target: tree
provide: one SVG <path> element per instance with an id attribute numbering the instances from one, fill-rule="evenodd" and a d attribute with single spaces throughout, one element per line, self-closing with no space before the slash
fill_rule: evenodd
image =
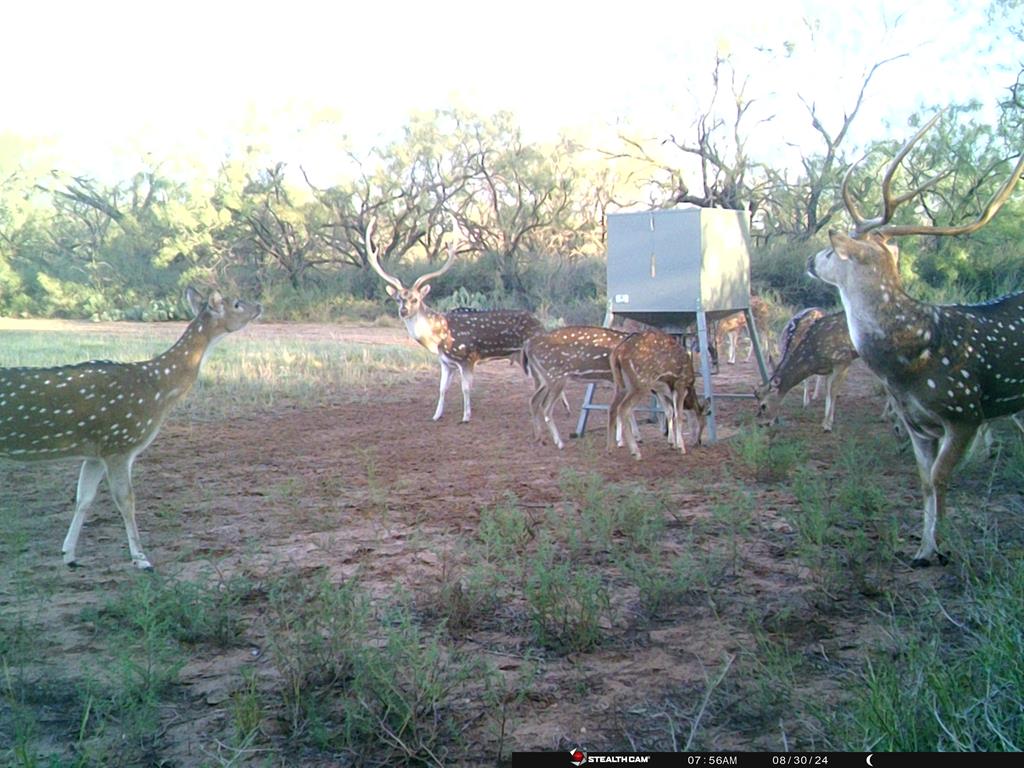
<path id="1" fill-rule="evenodd" d="M 770 181 L 764 205 L 767 227 L 776 234 L 785 234 L 801 240 L 808 240 L 833 222 L 836 216 L 844 210 L 843 202 L 838 193 L 843 173 L 848 164 L 843 146 L 850 130 L 864 102 L 865 95 L 872 78 L 881 67 L 907 55 L 901 54 L 874 63 L 865 73 L 852 107 L 846 111 L 834 132 L 827 126 L 814 101 L 798 96 L 807 111 L 812 125 L 824 145 L 822 152 L 801 152 L 802 174 L 794 181 L 789 180 L 788 171 L 764 167 Z"/>
<path id="2" fill-rule="evenodd" d="M 563 225 L 567 214 L 571 211 L 576 175 L 573 165 L 574 145 L 563 140 L 549 150 L 524 143 L 520 130 L 509 113 L 498 113 L 489 120 L 478 119 L 468 125 L 456 114 L 458 133 L 457 156 L 467 169 L 465 183 L 457 197 L 457 213 L 460 224 L 474 250 L 494 257 L 501 290 L 523 302 L 527 293 L 523 278 L 524 263 L 529 253 L 535 253 L 541 241 L 540 236 L 545 229 Z"/>
<path id="3" fill-rule="evenodd" d="M 261 295 L 276 272 L 280 272 L 296 292 L 303 288 L 311 272 L 326 265 L 338 263 L 332 251 L 324 248 L 318 235 L 324 223 L 325 215 L 321 205 L 294 203 L 285 178 L 285 163 L 279 163 L 247 176 L 241 191 L 222 186 L 216 202 L 231 214 L 234 234 L 231 249 L 247 268 L 247 275 L 254 283 L 255 295 Z"/>

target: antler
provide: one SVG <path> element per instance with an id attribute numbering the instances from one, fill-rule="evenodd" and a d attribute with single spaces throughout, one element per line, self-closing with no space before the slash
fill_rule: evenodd
<path id="1" fill-rule="evenodd" d="M 413 290 L 417 290 L 426 283 L 445 273 L 450 267 L 454 260 L 456 246 L 461 239 L 461 231 L 454 216 L 452 216 L 452 239 L 448 245 L 448 256 L 445 262 L 436 270 L 422 275 L 416 279 L 413 286 Z"/>
<path id="2" fill-rule="evenodd" d="M 940 110 L 908 140 L 887 166 L 882 182 L 883 211 L 880 216 L 869 219 L 864 218 L 857 207 L 849 191 L 849 180 L 859 160 L 850 167 L 844 176 L 841 189 L 844 202 L 854 224 L 853 237 L 860 238 L 870 232 L 876 232 L 885 238 L 906 235 L 922 235 L 947 236 L 972 233 L 986 224 L 1009 198 L 1024 169 L 1024 153 L 1020 158 L 1014 170 L 990 199 L 979 217 L 968 224 L 953 226 L 911 225 L 894 225 L 890 223 L 895 211 L 900 205 L 924 192 L 950 174 L 949 170 L 932 177 L 917 187 L 901 195 L 893 197 L 891 187 L 892 179 L 902 162 L 915 144 L 938 121 L 944 110 Z"/>
<path id="3" fill-rule="evenodd" d="M 370 220 L 364 234 L 364 239 L 368 261 L 373 269 L 377 272 L 380 277 L 397 290 L 401 291 L 404 287 L 398 278 L 384 271 L 379 262 L 377 253 L 373 247 L 372 242 L 372 235 L 376 222 L 376 217 Z"/>

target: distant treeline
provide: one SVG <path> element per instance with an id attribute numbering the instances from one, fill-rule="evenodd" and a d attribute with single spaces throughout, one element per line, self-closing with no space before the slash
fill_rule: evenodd
<path id="1" fill-rule="evenodd" d="M 805 148 L 801 172 L 776 167 L 724 139 L 741 127 L 738 119 L 669 146 L 622 136 L 618 146 L 596 150 L 562 140 L 550 146 L 527 143 L 511 114 L 484 117 L 449 109 L 411 119 L 399 140 L 360 156 L 350 152 L 350 174 L 332 186 L 317 186 L 305 169 L 262 161 L 256 153 L 224 161 L 214 179 L 180 181 L 153 165 L 116 184 L 55 172 L 40 178 L 0 156 L 0 314 L 115 319 L 161 320 L 182 315 L 179 297 L 185 284 L 216 285 L 224 291 L 264 301 L 270 317 L 285 319 L 371 318 L 389 312 L 380 278 L 369 268 L 363 236 L 369 222 L 376 221 L 377 247 L 386 269 L 408 280 L 445 256 L 454 219 L 461 234 L 455 266 L 434 282 L 431 300 L 435 306 L 524 307 L 567 322 L 598 322 L 605 303 L 605 216 L 617 210 L 690 204 L 747 210 L 754 237 L 753 278 L 755 286 L 794 306 L 836 303 L 833 290 L 804 276 L 806 256 L 826 244 L 828 229 L 848 227 L 839 188 L 852 153 L 822 130 L 822 146 Z M 1006 171 L 1006 160 L 1021 150 L 1022 110 L 1009 100 L 996 126 L 976 122 L 977 104 L 948 109 L 906 165 L 899 183 L 915 186 L 936 173 L 946 173 L 916 205 L 903 206 L 897 216 L 933 224 L 957 223 L 975 215 Z M 901 264 L 909 283 L 928 296 L 963 295 L 986 297 L 1024 286 L 1024 209 L 1015 199 L 989 225 L 970 238 L 907 238 L 901 244 Z M 849 185 L 863 211 L 878 208 L 878 180 L 897 142 L 873 145 Z"/>

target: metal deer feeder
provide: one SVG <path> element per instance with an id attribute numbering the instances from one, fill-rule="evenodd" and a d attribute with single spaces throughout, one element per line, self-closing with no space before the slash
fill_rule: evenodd
<path id="1" fill-rule="evenodd" d="M 768 377 L 750 304 L 749 222 L 744 211 L 695 207 L 632 213 L 609 214 L 607 218 L 607 277 L 608 311 L 605 324 L 610 325 L 615 318 L 630 318 L 681 336 L 691 333 L 695 324 L 700 351 L 706 352 L 709 341 L 709 323 L 740 311 L 744 312 L 762 377 Z M 713 405 L 708 423 L 709 442 L 717 440 L 713 389 L 708 354 L 699 355 L 704 394 Z M 594 387 L 592 383 L 587 389 L 577 428 L 577 434 L 583 433 L 589 411 L 608 407 L 592 403 Z M 751 395 L 722 395 L 716 397 L 747 397 Z"/>

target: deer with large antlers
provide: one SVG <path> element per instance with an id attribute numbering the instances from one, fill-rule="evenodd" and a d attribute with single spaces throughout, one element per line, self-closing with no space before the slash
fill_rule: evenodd
<path id="1" fill-rule="evenodd" d="M 911 439 L 924 495 L 924 515 L 921 542 L 911 565 L 927 566 L 934 557 L 942 564 L 947 558 L 937 550 L 936 527 L 944 512 L 946 491 L 952 472 L 983 422 L 1020 411 L 1024 405 L 1024 355 L 1020 346 L 1024 333 L 1024 292 L 980 304 L 943 306 L 916 301 L 904 291 L 893 253 L 886 245 L 889 238 L 911 235 L 950 236 L 975 232 L 989 221 L 1010 196 L 1024 168 L 1024 154 L 973 222 L 955 226 L 898 225 L 891 222 L 896 208 L 931 187 L 941 176 L 934 177 L 915 189 L 898 196 L 891 191 L 893 176 L 913 146 L 938 118 L 937 114 L 904 145 L 887 166 L 882 181 L 882 214 L 867 220 L 860 212 L 848 189 L 852 166 L 842 182 L 843 199 L 855 226 L 851 236 L 830 231 L 831 246 L 808 258 L 808 273 L 838 287 L 845 310 L 851 339 L 859 355 L 884 384 Z"/>
<path id="2" fill-rule="evenodd" d="M 0 368 L 0 457 L 22 462 L 71 458 L 84 459 L 78 481 L 75 511 L 62 547 L 64 563 L 75 565 L 78 540 L 88 509 L 104 476 L 125 524 L 132 561 L 137 568 L 149 570 L 153 567 L 142 549 L 136 522 L 132 472 L 133 461 L 153 441 L 172 407 L 188 393 L 198 376 L 200 367 L 212 345 L 226 334 L 239 330 L 261 314 L 260 304 L 225 300 L 215 291 L 205 299 L 191 287 L 185 297 L 195 316 L 175 345 L 161 355 L 143 362 L 127 363 L 96 361 L 56 367 L 34 368 Z"/>
<path id="3" fill-rule="evenodd" d="M 471 393 L 475 365 L 482 360 L 503 358 L 516 359 L 528 339 L 543 330 L 543 326 L 533 314 L 519 310 L 475 310 L 459 309 L 448 312 L 437 312 L 426 305 L 425 300 L 430 291 L 429 282 L 445 273 L 453 263 L 455 254 L 455 235 L 449 244 L 447 259 L 440 267 L 417 278 L 411 287 L 405 288 L 397 277 L 388 273 L 381 267 L 378 254 L 371 243 L 375 222 L 371 221 L 365 232 L 365 247 L 370 265 L 387 284 L 386 291 L 397 303 L 399 316 L 403 321 L 411 338 L 439 358 L 440 370 L 439 396 L 433 418 L 435 422 L 443 416 L 445 396 L 454 372 L 459 372 L 463 399 L 463 424 L 471 419 Z"/>
<path id="4" fill-rule="evenodd" d="M 849 367 L 858 355 L 850 339 L 845 313 L 841 312 L 815 317 L 820 310 L 811 307 L 791 319 L 784 330 L 780 344 L 781 359 L 767 383 L 756 388 L 754 393 L 758 404 L 758 420 L 763 426 L 775 422 L 782 402 L 788 392 L 803 381 L 805 385 L 804 406 L 808 401 L 807 383 L 812 376 L 826 377 L 825 413 L 822 427 L 825 432 L 832 432 L 838 393 L 846 377 Z"/>
<path id="5" fill-rule="evenodd" d="M 607 441 L 608 451 L 612 450 L 619 434 L 638 461 L 641 457 L 634 430 L 625 430 L 623 423 L 643 397 L 652 392 L 656 393 L 667 420 L 669 443 L 685 454 L 686 450 L 682 431 L 681 416 L 687 409 L 696 415 L 695 441 L 699 446 L 706 421 L 705 401 L 697 395 L 694 370 L 690 355 L 674 337 L 661 331 L 652 330 L 630 335 L 612 350 L 609 362 L 616 391 L 609 409 L 609 423 Z"/>

